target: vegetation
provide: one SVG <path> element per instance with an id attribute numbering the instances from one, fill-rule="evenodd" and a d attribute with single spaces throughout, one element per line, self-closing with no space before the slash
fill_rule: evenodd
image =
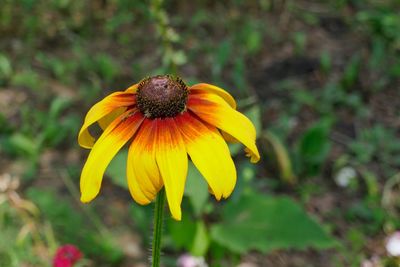
<path id="1" fill-rule="evenodd" d="M 190 166 L 183 204 L 183 221 L 176 222 L 168 218 L 164 231 L 163 266 L 176 266 L 178 257 L 187 253 L 204 258 L 209 266 L 236 266 L 244 262 L 256 266 L 357 266 L 373 257 L 384 266 L 400 266 L 400 261 L 385 252 L 385 238 L 400 228 L 399 210 L 400 156 L 400 2 L 396 0 L 333 0 L 325 1 L 297 0 L 164 1 L 95 0 L 91 1 L 51 0 L 2 0 L 0 7 L 0 265 L 5 267 L 34 266 L 51 266 L 54 253 L 60 245 L 75 244 L 85 257 L 74 266 L 147 266 L 149 254 L 153 206 L 142 207 L 134 203 L 126 189 L 125 174 L 126 151 L 122 151 L 109 166 L 101 195 L 89 205 L 79 203 L 79 177 L 87 151 L 78 147 L 76 137 L 85 113 L 96 102 L 111 92 L 123 89 L 147 76 L 175 72 L 189 84 L 200 81 L 216 84 L 232 93 L 238 101 L 238 108 L 256 124 L 262 160 L 258 165 L 249 164 L 240 145 L 234 144 L 230 146 L 238 171 L 238 184 L 233 195 L 226 201 L 217 202 L 209 195 L 207 185 L 194 167 Z"/>

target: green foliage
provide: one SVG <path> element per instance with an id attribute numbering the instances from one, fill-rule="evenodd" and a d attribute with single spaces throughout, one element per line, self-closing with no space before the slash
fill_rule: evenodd
<path id="1" fill-rule="evenodd" d="M 110 177 L 115 184 L 123 188 L 128 189 L 128 186 L 126 178 L 126 166 L 127 162 L 128 150 L 124 149 L 123 149 L 113 158 L 106 170 L 106 174 Z"/>
<path id="2" fill-rule="evenodd" d="M 209 231 L 205 224 L 202 220 L 197 220 L 193 221 L 188 214 L 184 214 L 182 221 L 178 222 L 171 220 L 168 221 L 168 234 L 173 242 L 174 247 L 177 249 L 183 249 L 190 252 L 192 255 L 201 256 L 205 256 L 208 250 L 210 243 Z"/>
<path id="3" fill-rule="evenodd" d="M 116 263 L 120 261 L 122 256 L 121 250 L 116 246 L 111 236 L 100 231 L 91 224 L 84 215 L 74 210 L 72 206 L 50 191 L 38 190 L 33 188 L 28 191 L 28 195 L 38 206 L 46 220 L 50 221 L 55 231 L 58 240 L 64 244 L 74 244 L 80 248 L 86 255 L 91 256 L 99 257 L 102 261 L 110 263 Z"/>
<path id="4" fill-rule="evenodd" d="M 211 231 L 211 235 L 214 240 L 220 244 L 236 252 L 241 253 L 254 249 L 266 252 L 278 249 L 287 249 L 292 248 L 303 249 L 307 247 L 322 248 L 328 248 L 336 246 L 337 242 L 331 237 L 291 199 L 284 197 L 268 197 L 254 193 L 253 194 L 245 195 L 237 202 L 231 202 L 227 204 L 222 213 L 222 221 L 212 226 Z"/>
<path id="5" fill-rule="evenodd" d="M 48 267 L 49 263 L 40 258 L 35 253 L 34 238 L 43 238 L 36 235 L 32 235 L 28 233 L 27 237 L 22 239 L 20 238 L 21 234 L 21 229 L 23 226 L 27 227 L 23 218 L 19 215 L 17 211 L 10 206 L 7 202 L 0 204 L 0 254 L 0 260 L 1 266 L 8 267 L 19 267 L 29 263 L 34 265 Z M 42 240 L 46 242 L 49 240 Z"/>
<path id="6" fill-rule="evenodd" d="M 68 140 L 70 140 L 71 136 L 74 136 L 78 128 L 78 121 L 76 116 L 72 115 L 64 118 L 63 113 L 71 104 L 69 100 L 60 97 L 53 99 L 48 110 L 44 111 L 35 110 L 35 112 L 31 112 L 31 107 L 25 106 L 21 108 L 23 123 L 23 127 L 19 129 L 15 129 L 11 128 L 9 132 L 5 135 L 0 137 L 1 150 L 13 156 L 19 156 L 30 161 L 28 171 L 25 173 L 28 178 L 34 175 L 40 155 L 46 147 L 55 147 Z"/>
<path id="7" fill-rule="evenodd" d="M 85 113 L 94 103 L 112 91 L 120 90 L 148 75 L 175 72 L 189 83 L 209 82 L 227 89 L 237 99 L 238 107 L 256 126 L 262 161 L 256 166 L 247 162 L 241 144 L 229 144 L 239 174 L 236 187 L 227 203 L 217 202 L 209 194 L 206 181 L 194 166 L 190 165 L 182 207 L 184 216 L 182 222 L 169 221 L 165 233 L 165 254 L 171 254 L 171 266 L 175 265 L 178 254 L 186 252 L 207 257 L 210 266 L 237 266 L 249 250 L 267 251 L 281 249 L 280 256 L 285 257 L 285 248 L 325 247 L 320 227 L 291 200 L 279 196 L 288 194 L 307 206 L 344 240 L 345 248 L 331 251 L 327 254 L 336 266 L 359 266 L 365 257 L 365 243 L 372 254 L 382 253 L 372 245 L 387 233 L 399 228 L 396 176 L 400 167 L 398 128 L 398 80 L 400 76 L 400 30 L 398 1 L 352 0 L 308 1 L 250 1 L 238 0 L 221 3 L 149 1 L 114 0 L 110 1 L 32 0 L 15 1 L 3 0 L 0 7 L 0 33 L 2 40 L 0 59 L 0 166 L 3 172 L 20 173 L 31 180 L 22 180 L 22 193 L 28 188 L 33 188 L 32 196 L 43 210 L 43 224 L 54 228 L 57 243 L 68 241 L 84 245 L 97 266 L 117 264 L 121 256 L 119 247 L 113 248 L 112 239 L 87 221 L 88 214 L 71 203 L 68 193 L 63 192 L 62 197 L 42 191 L 43 176 L 52 176 L 60 167 L 82 165 L 87 152 L 77 152 L 76 135 Z M 142 250 L 150 243 L 152 205 L 144 207 L 134 203 L 127 194 L 115 194 L 114 190 L 127 189 L 126 174 L 127 151 L 123 149 L 107 168 L 106 177 L 121 188 L 109 186 L 106 196 L 129 210 L 132 228 L 142 236 Z M 27 263 L 39 266 L 47 266 L 36 254 L 33 240 L 29 237 L 21 243 L 12 242 L 23 226 L 11 207 L 0 212 L 0 265 L 21 266 Z M 346 187 L 339 187 L 332 182 L 336 171 L 347 166 L 354 168 L 357 177 Z M 283 224 L 279 216 L 297 216 L 304 221 L 305 233 L 311 233 L 301 240 L 290 231 L 299 231 L 288 218 Z M 104 220 L 119 219 L 106 207 L 100 206 Z M 67 222 L 74 227 L 82 227 L 82 233 L 74 232 L 66 227 Z M 56 189 L 65 187 L 59 179 L 50 182 Z M 269 196 L 249 196 L 255 189 Z M 254 226 L 261 226 L 254 230 L 227 231 Z M 257 224 L 252 218 L 264 220 L 265 224 Z M 256 259 L 270 256 L 254 253 Z M 269 214 L 280 207 L 278 216 Z M 73 177 L 79 177 L 79 167 Z"/>
<path id="8" fill-rule="evenodd" d="M 184 195 L 188 197 L 193 209 L 194 215 L 197 216 L 201 216 L 204 211 L 209 198 L 208 186 L 206 181 L 194 165 L 190 162 L 189 166 L 187 179 L 185 189 Z"/>
<path id="9" fill-rule="evenodd" d="M 331 145 L 329 138 L 329 133 L 331 125 L 330 119 L 325 121 L 321 121 L 317 123 L 308 129 L 301 137 L 298 144 L 298 149 L 297 153 L 299 162 L 298 161 L 298 166 L 299 172 L 304 174 L 308 176 L 312 176 L 317 175 L 320 171 L 330 151 Z"/>
<path id="10" fill-rule="evenodd" d="M 289 184 L 293 185 L 297 182 L 297 178 L 293 170 L 292 165 L 292 161 L 287 150 L 281 140 L 271 131 L 267 131 L 263 136 L 267 143 L 267 148 L 275 159 L 276 166 L 277 164 L 279 168 L 280 177 L 283 181 Z"/>
<path id="11" fill-rule="evenodd" d="M 0 54 L 0 85 L 4 85 L 8 81 L 11 76 L 12 72 L 12 67 L 10 61 L 7 57 L 6 55 Z"/>
<path id="12" fill-rule="evenodd" d="M 349 146 L 351 153 L 355 156 L 355 160 L 361 164 L 365 164 L 373 161 L 375 156 L 377 161 L 381 163 L 385 168 L 386 175 L 392 175 L 395 171 L 392 166 L 400 166 L 400 142 L 393 131 L 385 128 L 378 124 L 371 128 L 360 131 L 360 132 L 356 140 L 352 141 Z"/>

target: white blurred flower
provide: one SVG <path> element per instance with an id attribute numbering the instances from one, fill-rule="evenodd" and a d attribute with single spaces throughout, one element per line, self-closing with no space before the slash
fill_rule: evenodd
<path id="1" fill-rule="evenodd" d="M 374 256 L 370 259 L 366 259 L 362 261 L 364 262 L 362 262 L 360 267 L 383 267 L 383 264 L 382 266 L 381 261 L 379 257 L 378 256 Z"/>
<path id="2" fill-rule="evenodd" d="M 391 235 L 388 238 L 386 244 L 386 249 L 389 255 L 394 256 L 400 256 L 400 231 L 396 231 L 398 232 L 395 232 Z"/>
<path id="3" fill-rule="evenodd" d="M 350 183 L 351 181 L 357 177 L 357 174 L 354 168 L 350 167 L 343 167 L 343 168 L 339 170 L 335 177 L 335 181 L 338 186 L 343 187 L 347 187 Z"/>
<path id="4" fill-rule="evenodd" d="M 178 258 L 177 263 L 178 267 L 208 267 L 208 266 L 203 257 L 196 257 L 188 254 L 184 254 Z"/>

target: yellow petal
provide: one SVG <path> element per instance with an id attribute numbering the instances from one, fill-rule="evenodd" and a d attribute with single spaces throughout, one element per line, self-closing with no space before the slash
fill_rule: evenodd
<path id="1" fill-rule="evenodd" d="M 136 84 L 135 84 L 126 89 L 125 92 L 132 93 L 136 93 L 137 91 L 137 90 L 139 83 L 138 83 Z"/>
<path id="2" fill-rule="evenodd" d="M 143 117 L 140 112 L 127 111 L 115 120 L 103 133 L 93 147 L 83 168 L 80 181 L 81 199 L 82 202 L 88 202 L 97 196 L 100 190 L 102 180 L 105 170 L 112 159 L 121 148 L 136 132 L 143 120 Z"/>
<path id="3" fill-rule="evenodd" d="M 254 126 L 250 120 L 245 116 L 232 108 L 220 97 L 214 94 L 206 93 L 200 94 L 189 94 L 188 109 L 192 111 L 204 121 L 222 130 L 245 145 L 247 149 L 246 151 L 248 155 L 253 163 L 258 162 L 260 158 L 258 150 L 256 146 L 256 131 Z"/>
<path id="4" fill-rule="evenodd" d="M 236 182 L 236 171 L 235 166 L 230 154 L 229 148 L 221 135 L 216 128 L 210 126 L 208 127 L 203 123 L 197 119 L 188 112 L 176 118 L 177 123 L 184 139 L 187 151 L 192 161 L 206 180 L 215 196 L 219 201 L 222 197 L 227 198 L 232 192 Z"/>
<path id="5" fill-rule="evenodd" d="M 116 109 L 107 115 L 100 119 L 98 121 L 99 126 L 101 127 L 103 131 L 107 128 L 108 124 L 109 126 L 113 120 L 126 111 L 127 108 L 126 107 L 122 107 Z M 134 84 L 124 91 L 126 92 L 131 93 L 136 93 L 138 86 L 138 84 Z"/>
<path id="6" fill-rule="evenodd" d="M 215 94 L 223 98 L 232 108 L 236 109 L 236 102 L 234 98 L 226 91 L 223 89 L 213 85 L 205 83 L 200 83 L 192 86 L 190 88 L 191 93 L 202 93 L 206 92 Z"/>
<path id="7" fill-rule="evenodd" d="M 127 173 L 128 184 L 130 192 L 135 201 L 142 205 L 148 204 L 154 199 L 158 192 L 162 188 L 163 183 L 156 161 L 156 156 L 155 156 L 157 147 L 155 146 L 157 130 L 156 127 L 158 125 L 151 120 L 145 119 L 141 126 L 130 147 L 128 152 Z"/>
<path id="8" fill-rule="evenodd" d="M 177 220 L 181 220 L 181 205 L 187 173 L 188 164 L 188 160 L 183 139 L 175 122 L 171 117 L 166 119 L 157 119 L 153 120 L 157 125 L 157 137 L 156 144 L 157 148 L 156 159 L 159 170 L 165 186 L 168 205 L 173 218 Z"/>
<path id="9" fill-rule="evenodd" d="M 239 141 L 231 135 L 223 131 L 221 131 L 221 133 L 223 137 L 227 142 L 232 143 L 239 143 Z"/>
<path id="10" fill-rule="evenodd" d="M 90 148 L 94 145 L 95 139 L 91 135 L 88 130 L 89 126 L 96 122 L 118 108 L 131 106 L 136 103 L 136 99 L 135 95 L 131 93 L 121 92 L 115 92 L 94 105 L 88 112 L 85 118 L 84 123 L 80 130 L 78 137 L 78 142 L 82 147 L 86 148 Z"/>

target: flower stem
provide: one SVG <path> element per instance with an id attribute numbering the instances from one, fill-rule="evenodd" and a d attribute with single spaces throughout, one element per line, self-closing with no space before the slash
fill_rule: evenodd
<path id="1" fill-rule="evenodd" d="M 165 199 L 165 192 L 164 188 L 159 191 L 159 192 L 157 196 L 155 204 L 154 217 L 153 243 L 152 246 L 152 267 L 159 267 L 160 265 L 161 242 L 162 236 L 163 215 Z"/>

